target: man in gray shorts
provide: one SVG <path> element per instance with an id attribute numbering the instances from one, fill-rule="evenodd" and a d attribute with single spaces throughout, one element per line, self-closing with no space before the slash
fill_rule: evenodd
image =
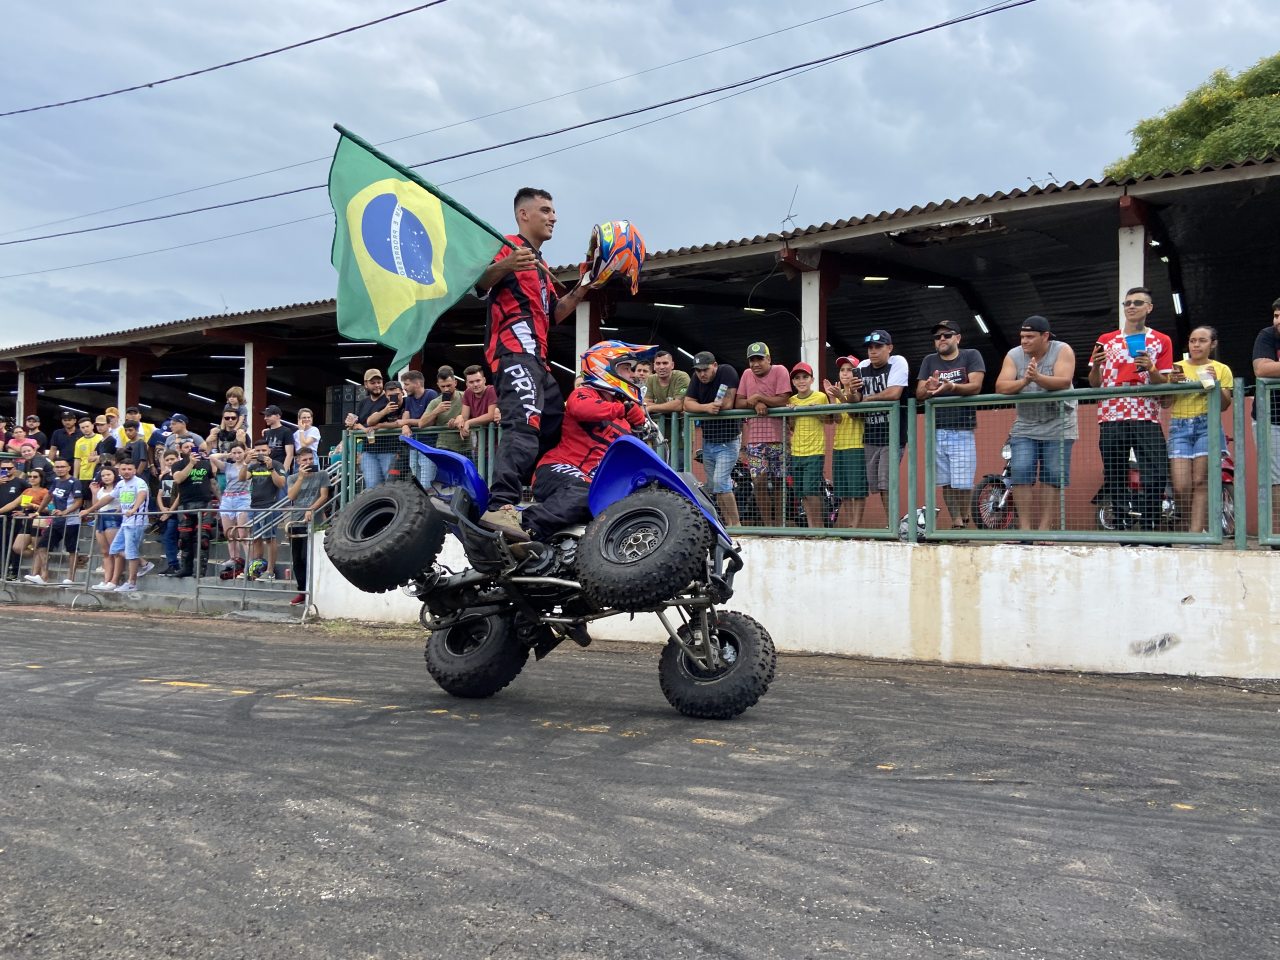
<path id="1" fill-rule="evenodd" d="M 893 354 L 892 336 L 886 330 L 878 329 L 865 336 L 863 342 L 868 358 L 860 363 L 855 374 L 854 386 L 861 389 L 863 394 L 861 402 L 899 401 L 909 384 L 909 369 L 905 358 Z M 889 508 L 887 492 L 891 457 L 889 449 L 890 435 L 889 417 L 897 413 L 880 412 L 864 415 L 864 443 L 869 490 L 879 491 L 887 515 Z M 905 437 L 899 437 L 899 457 L 905 444 Z"/>

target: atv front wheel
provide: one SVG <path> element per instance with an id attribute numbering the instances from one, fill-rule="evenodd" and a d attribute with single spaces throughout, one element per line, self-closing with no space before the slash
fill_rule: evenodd
<path id="1" fill-rule="evenodd" d="M 444 521 L 428 502 L 426 494 L 414 482 L 390 482 L 365 490 L 338 513 L 325 538 L 325 552 L 339 573 L 355 587 L 369 593 L 386 592 L 408 583 L 433 564 L 442 549 L 446 530 Z"/>
<path id="2" fill-rule="evenodd" d="M 775 674 L 777 657 L 773 642 L 764 627 L 746 614 L 723 610 L 714 615 L 715 640 L 722 662 L 720 667 L 708 670 L 702 667 L 673 641 L 667 644 L 660 657 L 659 674 L 661 689 L 671 705 L 684 715 L 705 719 L 731 719 L 752 706 L 765 694 Z M 686 623 L 676 631 L 681 638 L 692 645 L 694 624 Z"/>
<path id="3" fill-rule="evenodd" d="M 485 698 L 493 695 L 513 681 L 526 663 L 529 650 L 518 640 L 514 613 L 500 613 L 476 618 L 432 632 L 426 644 L 425 657 L 428 672 L 441 688 L 453 696 L 464 698 Z"/>
<path id="4" fill-rule="evenodd" d="M 713 538 L 712 528 L 697 506 L 683 496 L 662 488 L 646 487 L 609 506 L 589 523 L 577 549 L 576 569 L 585 597 L 597 607 L 612 607 L 625 611 L 645 610 L 678 594 L 705 570 L 706 555 Z"/>

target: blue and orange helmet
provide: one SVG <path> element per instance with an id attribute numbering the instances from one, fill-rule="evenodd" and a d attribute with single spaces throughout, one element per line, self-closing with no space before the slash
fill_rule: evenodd
<path id="1" fill-rule="evenodd" d="M 592 288 L 602 287 L 615 275 L 630 278 L 632 295 L 637 294 L 640 272 L 646 257 L 646 250 L 643 238 L 637 228 L 627 220 L 615 220 L 599 224 L 593 227 L 586 260 L 580 267 L 580 275 L 589 277 L 588 286 Z"/>
<path id="2" fill-rule="evenodd" d="M 642 401 L 639 386 L 632 382 L 630 370 L 625 376 L 619 372 L 618 365 L 629 362 L 633 369 L 636 362 L 642 360 L 651 361 L 658 348 L 658 345 L 636 345 L 617 340 L 607 340 L 592 345 L 581 357 L 581 369 L 584 385 L 611 392 L 638 403 Z"/>

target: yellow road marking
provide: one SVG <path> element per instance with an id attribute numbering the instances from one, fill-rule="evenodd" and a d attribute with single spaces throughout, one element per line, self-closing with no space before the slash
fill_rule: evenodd
<path id="1" fill-rule="evenodd" d="M 727 742 L 719 740 L 706 738 L 692 738 L 691 742 L 695 744 L 704 745 L 727 746 Z"/>
<path id="2" fill-rule="evenodd" d="M 44 668 L 40 665 L 28 664 L 25 668 L 32 670 L 39 670 Z"/>
<path id="3" fill-rule="evenodd" d="M 194 682 L 178 681 L 163 681 L 162 685 L 174 687 L 186 688 L 205 689 L 211 688 L 212 684 Z"/>
<path id="4" fill-rule="evenodd" d="M 1195 810 L 1195 806 L 1183 803 L 1172 803 L 1171 805 L 1174 809 L 1184 811 L 1191 810 Z"/>
<path id="5" fill-rule="evenodd" d="M 311 696 L 309 697 L 300 697 L 301 700 L 312 702 L 347 704 L 362 704 L 364 701 L 358 699 L 321 696 Z"/>
<path id="6" fill-rule="evenodd" d="M 240 695 L 251 695 L 257 693 L 257 690 L 247 689 L 233 689 L 228 692 L 233 694 Z"/>
<path id="7" fill-rule="evenodd" d="M 896 765 L 892 763 L 884 763 L 882 764 L 878 764 L 876 768 L 880 770 L 884 770 L 888 771 L 896 769 Z"/>

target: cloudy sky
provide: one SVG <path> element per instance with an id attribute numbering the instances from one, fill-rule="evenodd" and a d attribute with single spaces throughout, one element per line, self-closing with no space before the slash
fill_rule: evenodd
<path id="1" fill-rule="evenodd" d="M 624 128 L 671 114 L 679 107 L 421 169 L 504 231 L 515 187 L 539 185 L 554 193 L 561 223 L 544 253 L 557 265 L 581 259 L 592 222 L 627 216 L 640 226 L 652 251 L 779 230 L 788 212 L 803 225 L 1042 182 L 1088 179 L 1129 149 L 1133 122 L 1173 104 L 1217 67 L 1238 71 L 1277 51 L 1280 7 L 1271 0 L 1041 0 L 1024 7 L 900 42 L 628 132 Z M 543 0 L 535 5 L 451 0 L 436 7 L 272 57 L 163 86 L 77 105 L 0 118 L 0 243 L 324 183 L 338 121 L 372 141 L 403 162 L 414 164 L 662 101 L 909 32 L 982 7 L 988 0 L 640 0 Z M 331 297 L 336 283 L 328 258 L 333 224 L 323 190 L 150 224 L 0 247 L 0 346 Z M 114 4 L 66 0 L 8 5 L 0 48 L 0 112 L 100 93 L 238 59 L 406 9 L 413 0 L 229 0 Z M 780 30 L 784 32 L 715 53 L 707 51 Z M 543 103 L 468 122 L 533 100 Z M 830 13 L 821 23 L 782 30 Z"/>

